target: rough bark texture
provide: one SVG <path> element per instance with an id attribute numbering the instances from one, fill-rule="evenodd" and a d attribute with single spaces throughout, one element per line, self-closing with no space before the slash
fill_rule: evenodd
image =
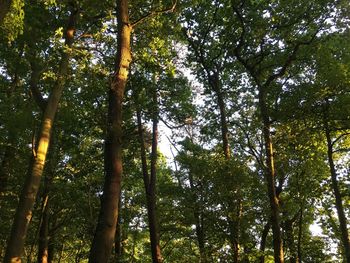
<path id="1" fill-rule="evenodd" d="M 107 133 L 105 141 L 105 181 L 103 189 L 103 193 L 98 221 L 90 252 L 89 263 L 102 262 L 108 262 L 113 246 L 115 236 L 118 213 L 118 207 L 120 195 L 122 172 L 122 104 L 131 60 L 130 43 L 130 39 L 132 28 L 129 23 L 128 8 L 128 0 L 117 0 L 118 41 L 116 61 L 116 68 L 110 85 L 109 94 L 108 120 L 107 127 Z"/>
<path id="2" fill-rule="evenodd" d="M 347 220 L 345 215 L 342 201 L 342 197 L 340 192 L 339 185 L 337 177 L 337 174 L 333 158 L 333 146 L 330 129 L 328 121 L 329 120 L 328 115 L 328 101 L 327 103 L 327 108 L 324 113 L 324 120 L 325 132 L 327 143 L 327 153 L 329 166 L 330 170 L 331 178 L 333 192 L 335 199 L 335 203 L 338 217 L 339 221 L 339 225 L 342 243 L 344 251 L 344 262 L 350 263 L 350 246 L 348 230 L 347 225 Z"/>
<path id="3" fill-rule="evenodd" d="M 265 176 L 267 184 L 267 189 L 270 203 L 271 213 L 271 225 L 273 233 L 273 237 L 274 255 L 275 263 L 283 263 L 284 261 L 283 245 L 282 240 L 280 225 L 279 202 L 276 192 L 275 181 L 275 175 L 274 158 L 272 141 L 270 132 L 271 126 L 267 108 L 266 103 L 266 95 L 264 89 L 260 87 L 259 94 L 259 104 L 260 110 L 263 126 L 263 133 L 266 159 Z"/>
<path id="4" fill-rule="evenodd" d="M 11 6 L 12 1 L 10 0 L 0 0 L 0 25 L 1 25 L 6 15 L 9 11 Z"/>
<path id="5" fill-rule="evenodd" d="M 10 237 L 7 246 L 4 262 L 21 262 L 21 258 L 23 251 L 27 232 L 30 220 L 32 216 L 32 211 L 39 187 L 45 163 L 49 143 L 50 143 L 52 127 L 58 106 L 62 93 L 69 65 L 70 51 L 65 50 L 62 55 L 57 76 L 57 80 L 49 96 L 43 117 L 42 126 L 38 137 L 35 154 L 32 162 L 22 191 L 12 227 Z M 65 32 L 65 44 L 68 48 L 72 46 L 76 20 L 78 15 L 78 11 L 73 11 L 70 16 L 67 28 Z"/>

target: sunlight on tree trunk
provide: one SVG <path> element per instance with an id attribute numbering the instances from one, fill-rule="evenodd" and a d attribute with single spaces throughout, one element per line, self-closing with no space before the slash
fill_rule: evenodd
<path id="1" fill-rule="evenodd" d="M 21 257 L 23 253 L 28 227 L 32 216 L 32 212 L 36 197 L 38 192 L 47 154 L 48 146 L 50 142 L 53 123 L 64 86 L 65 77 L 66 77 L 68 69 L 70 55 L 70 51 L 65 50 L 62 56 L 57 77 L 58 79 L 50 94 L 44 114 L 42 126 L 38 138 L 38 142 L 34 156 L 32 156 L 31 166 L 29 168 L 24 187 L 21 194 L 16 213 L 12 227 L 10 238 L 8 242 L 4 262 L 21 262 Z M 75 25 L 78 13 L 76 10 L 71 12 L 65 37 L 65 45 L 70 48 L 73 43 L 73 35 L 71 32 L 75 30 Z"/>
<path id="2" fill-rule="evenodd" d="M 118 217 L 118 208 L 120 193 L 122 174 L 122 105 L 124 96 L 124 92 L 128 76 L 129 66 L 131 62 L 130 40 L 132 28 L 129 23 L 128 4 L 128 0 L 117 0 L 118 40 L 118 44 L 116 58 L 116 68 L 110 86 L 108 96 L 109 96 L 107 134 L 105 141 L 105 181 L 103 189 L 100 212 L 96 229 L 90 252 L 89 263 L 107 263 L 113 247 Z"/>

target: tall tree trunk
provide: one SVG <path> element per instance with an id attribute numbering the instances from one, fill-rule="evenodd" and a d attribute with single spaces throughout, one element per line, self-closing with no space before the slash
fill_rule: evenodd
<path id="1" fill-rule="evenodd" d="M 157 93 L 155 88 L 153 95 L 153 104 L 152 133 L 152 145 L 151 158 L 150 177 L 148 173 L 146 154 L 146 151 L 144 143 L 144 139 L 142 123 L 141 113 L 138 108 L 137 113 L 138 129 L 141 147 L 141 156 L 143 176 L 146 194 L 149 227 L 151 246 L 152 258 L 152 262 L 157 263 L 163 262 L 162 261 L 161 251 L 159 243 L 159 234 L 157 221 L 156 208 L 156 176 L 157 168 L 156 170 L 157 160 L 158 134 L 158 110 Z"/>
<path id="2" fill-rule="evenodd" d="M 262 255 L 260 256 L 259 263 L 264 263 L 265 261 L 265 254 L 264 256 L 266 245 L 266 241 L 271 225 L 270 219 L 265 225 L 263 230 L 260 242 L 260 249 L 259 247 L 260 252 Z"/>
<path id="3" fill-rule="evenodd" d="M 286 237 L 286 243 L 289 250 L 289 254 L 290 254 L 289 258 L 289 262 L 292 263 L 298 263 L 297 251 L 296 251 L 294 239 L 293 230 L 293 224 L 292 220 L 286 220 L 284 225 L 284 229 Z"/>
<path id="4" fill-rule="evenodd" d="M 38 256 L 38 260 L 37 258 L 38 263 L 48 263 L 48 258 L 49 252 L 48 254 L 49 246 L 49 218 L 48 200 L 49 196 L 45 193 L 43 203 L 44 201 L 43 208 L 42 221 L 41 221 L 39 237 Z"/>
<path id="5" fill-rule="evenodd" d="M 6 15 L 9 11 L 11 6 L 12 1 L 10 0 L 0 0 L 0 25 L 1 25 Z"/>
<path id="6" fill-rule="evenodd" d="M 222 147 L 224 155 L 226 160 L 230 160 L 231 156 L 230 148 L 229 143 L 229 136 L 226 112 L 226 107 L 221 87 L 219 72 L 216 71 L 213 75 L 208 74 L 209 83 L 212 89 L 215 93 L 217 98 L 217 103 L 219 108 L 220 116 L 220 120 L 222 143 Z M 236 211 L 234 219 L 229 219 L 230 230 L 231 240 L 233 252 L 233 262 L 235 263 L 239 262 L 240 245 L 239 241 L 240 223 L 242 215 L 242 200 L 240 196 L 240 189 L 237 189 L 238 191 L 236 202 L 234 205 Z"/>
<path id="7" fill-rule="evenodd" d="M 328 101 L 326 101 L 327 105 L 324 111 L 324 122 L 325 132 L 327 143 L 327 153 L 329 166 L 330 170 L 331 178 L 333 193 L 335 197 L 335 203 L 339 221 L 339 225 L 342 243 L 344 251 L 344 259 L 348 263 L 350 263 L 350 246 L 348 230 L 347 225 L 347 220 L 345 215 L 340 191 L 338 182 L 336 170 L 333 158 L 333 144 L 331 136 L 331 131 L 329 125 L 329 119 L 328 112 L 329 108 Z"/>
<path id="8" fill-rule="evenodd" d="M 185 35 L 190 45 L 194 50 L 198 59 L 198 61 L 202 66 L 207 76 L 207 79 L 210 87 L 215 94 L 217 99 L 217 104 L 219 108 L 220 116 L 220 122 L 222 143 L 222 147 L 224 155 L 226 160 L 230 159 L 231 155 L 229 143 L 229 135 L 227 121 L 226 107 L 223 95 L 221 88 L 220 73 L 220 69 L 216 68 L 210 68 L 206 62 L 204 57 L 200 50 L 202 47 L 198 46 L 198 44 L 189 37 Z M 230 224 L 231 234 L 230 232 L 231 237 L 230 237 L 233 249 L 233 262 L 239 262 L 239 253 L 240 247 L 239 242 L 240 222 L 242 213 L 238 212 L 238 217 L 228 224 Z M 240 197 L 240 193 L 238 196 L 236 206 L 237 211 L 242 211 L 242 200 Z M 238 190 L 239 194 L 240 192 L 239 188 Z"/>
<path id="9" fill-rule="evenodd" d="M 26 180 L 24 187 L 22 191 L 16 212 L 9 240 L 7 246 L 4 262 L 21 262 L 21 257 L 24 249 L 24 245 L 29 224 L 32 215 L 32 211 L 39 187 L 44 167 L 49 143 L 50 143 L 52 126 L 64 86 L 65 81 L 69 66 L 69 60 L 71 53 L 70 49 L 73 43 L 76 20 L 78 16 L 78 11 L 74 9 L 71 13 L 65 33 L 65 46 L 69 48 L 64 48 L 57 75 L 57 80 L 49 96 L 43 117 L 41 129 L 38 138 L 38 142 L 35 148 L 36 149 Z"/>
<path id="10" fill-rule="evenodd" d="M 118 215 L 118 207 L 121 187 L 122 169 L 122 105 L 131 59 L 130 44 L 130 40 L 132 28 L 129 23 L 128 4 L 128 0 L 117 0 L 117 15 L 118 33 L 117 37 L 118 41 L 116 60 L 116 68 L 110 86 L 108 95 L 109 99 L 107 133 L 105 141 L 105 181 L 103 189 L 103 193 L 98 221 L 90 252 L 89 263 L 106 263 L 110 256 L 115 238 L 116 226 Z"/>
<path id="11" fill-rule="evenodd" d="M 196 234 L 199 248 L 200 258 L 200 263 L 206 263 L 207 261 L 207 257 L 205 249 L 205 235 L 203 225 L 203 215 L 201 211 L 200 212 L 198 207 L 199 206 L 195 207 L 194 215 L 195 217 Z"/>
<path id="12" fill-rule="evenodd" d="M 199 249 L 200 257 L 200 261 L 201 263 L 205 263 L 209 260 L 207 260 L 207 255 L 205 249 L 205 239 L 203 211 L 201 201 L 198 200 L 200 196 L 198 196 L 196 192 L 198 191 L 194 185 L 193 174 L 191 170 L 189 172 L 189 179 L 190 187 L 193 197 L 194 207 L 193 216 L 194 214 L 195 224 L 195 228 L 198 245 Z M 202 190 L 200 190 L 200 195 L 202 194 Z"/>
<path id="13" fill-rule="evenodd" d="M 234 219 L 229 220 L 230 227 L 231 231 L 231 242 L 233 249 L 233 263 L 238 263 L 240 260 L 240 244 L 239 240 L 240 234 L 240 226 L 242 215 L 242 202 L 240 196 L 238 196 L 237 199 L 237 203 L 235 203 L 234 209 L 236 210 L 235 217 Z M 240 195 L 240 190 L 239 193 L 238 195 Z"/>
<path id="14" fill-rule="evenodd" d="M 53 131 L 52 137 L 49 148 L 49 155 L 47 168 L 45 171 L 45 178 L 44 187 L 42 195 L 42 213 L 40 225 L 39 235 L 38 254 L 37 259 L 38 263 L 49 263 L 49 245 L 50 241 L 49 224 L 49 196 L 51 188 L 53 177 L 56 169 L 57 161 L 57 154 L 58 154 L 56 146 L 57 137 Z"/>
<path id="15" fill-rule="evenodd" d="M 156 188 L 157 168 L 158 152 L 157 154 L 158 144 L 158 108 L 157 93 L 156 88 L 153 92 L 153 104 L 154 110 L 153 108 L 152 131 L 152 145 L 150 175 L 150 179 L 147 193 L 148 197 L 148 213 L 150 230 L 151 244 L 152 255 L 153 263 L 159 263 L 163 261 L 162 259 L 159 241 L 159 234 L 157 218 L 156 209 Z"/>
<path id="16" fill-rule="evenodd" d="M 266 98 L 266 94 L 264 88 L 260 86 L 259 95 L 259 104 L 263 127 L 263 133 L 266 159 L 265 176 L 267 184 L 267 189 L 270 203 L 271 215 L 271 225 L 273 233 L 274 259 L 275 263 L 284 263 L 284 256 L 282 239 L 280 225 L 279 203 L 275 185 L 275 176 L 274 157 L 272 140 L 270 132 L 271 127 L 270 120 L 268 113 Z"/>
<path id="17" fill-rule="evenodd" d="M 199 190 L 199 194 L 197 194 L 198 189 L 195 187 L 192 168 L 190 166 L 188 176 L 189 174 L 189 181 L 193 204 L 194 204 L 193 213 L 195 221 L 195 228 L 198 245 L 200 257 L 200 263 L 204 263 L 208 262 L 207 255 L 205 249 L 205 239 L 206 237 L 204 229 L 204 222 L 203 209 L 201 200 L 201 196 L 203 192 L 202 186 Z M 193 136 L 194 135 L 190 134 L 191 143 L 193 143 Z"/>

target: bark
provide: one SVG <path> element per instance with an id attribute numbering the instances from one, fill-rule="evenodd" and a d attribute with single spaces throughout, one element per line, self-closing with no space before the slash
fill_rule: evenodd
<path id="1" fill-rule="evenodd" d="M 260 248 L 259 248 L 262 255 L 260 257 L 259 261 L 260 263 L 264 263 L 265 261 L 265 254 L 264 256 L 266 245 L 266 240 L 271 226 L 271 222 L 269 220 L 264 227 L 262 234 L 261 240 L 260 243 Z"/>
<path id="2" fill-rule="evenodd" d="M 275 180 L 275 173 L 274 160 L 273 147 L 271 135 L 270 131 L 271 129 L 270 119 L 268 114 L 266 98 L 266 94 L 264 88 L 260 86 L 259 95 L 259 104 L 260 110 L 263 126 L 263 133 L 266 159 L 265 176 L 267 184 L 267 188 L 269 199 L 271 211 L 271 225 L 273 233 L 274 259 L 276 263 L 284 263 L 284 256 L 282 239 L 280 225 L 279 202 L 278 197 L 276 193 Z"/>
<path id="3" fill-rule="evenodd" d="M 144 139 L 142 123 L 141 114 L 140 110 L 137 111 L 138 129 L 141 147 L 141 157 L 142 165 L 143 177 L 146 193 L 147 209 L 148 215 L 149 227 L 151 246 L 152 258 L 152 262 L 157 263 L 163 262 L 162 261 L 161 251 L 159 243 L 159 234 L 157 221 L 156 208 L 156 177 L 157 171 L 156 167 L 157 161 L 158 134 L 158 117 L 157 94 L 156 89 L 153 93 L 153 105 L 154 109 L 152 123 L 152 146 L 151 159 L 150 176 L 148 172 L 146 156 L 146 150 L 144 144 Z"/>
<path id="4" fill-rule="evenodd" d="M 111 253 L 115 236 L 118 213 L 118 207 L 120 195 L 122 172 L 122 104 L 131 60 L 130 43 L 130 39 L 132 28 L 129 23 L 128 8 L 128 0 L 118 0 L 117 3 L 118 42 L 116 60 L 116 68 L 111 82 L 108 96 L 109 98 L 108 114 L 107 133 L 105 141 L 105 181 L 103 189 L 103 193 L 98 221 L 90 252 L 89 263 L 102 262 L 107 262 Z"/>
<path id="5" fill-rule="evenodd" d="M 333 193 L 335 197 L 335 203 L 338 217 L 339 221 L 339 228 L 341 236 L 341 240 L 344 251 L 344 260 L 348 263 L 350 263 L 350 246 L 348 230 L 347 225 L 347 220 L 344 211 L 342 197 L 340 192 L 339 185 L 337 177 L 337 174 L 333 158 L 333 145 L 331 135 L 331 131 L 329 126 L 328 107 L 328 101 L 326 101 L 327 105 L 327 109 L 325 109 L 324 116 L 324 120 L 325 132 L 327 143 L 327 153 L 329 166 L 330 170 L 331 178 Z"/>
<path id="6" fill-rule="evenodd" d="M 55 170 L 57 162 L 56 136 L 52 133 L 52 138 L 49 149 L 50 153 L 49 160 L 49 164 L 47 165 L 46 174 L 44 185 L 44 189 L 42 195 L 42 214 L 39 233 L 38 255 L 37 258 L 38 263 L 49 263 L 49 246 L 50 242 L 49 223 L 49 196 L 51 188 L 53 177 Z"/>
<path id="7" fill-rule="evenodd" d="M 9 12 L 12 2 L 11 0 L 0 0 L 0 25 L 1 25 L 7 13 Z"/>
<path id="8" fill-rule="evenodd" d="M 62 93 L 69 66 L 70 51 L 66 49 L 63 51 L 57 75 L 57 80 L 49 96 L 43 117 L 41 130 L 38 137 L 35 154 L 32 158 L 31 166 L 28 173 L 24 187 L 22 191 L 12 227 L 10 237 L 7 246 L 4 262 L 21 262 L 21 257 L 23 253 L 24 245 L 29 224 L 32 215 L 32 211 L 39 187 L 45 163 L 49 142 L 50 144 L 52 127 L 58 106 Z M 72 47 L 76 21 L 79 13 L 75 10 L 71 12 L 65 34 L 65 44 L 68 48 Z"/>

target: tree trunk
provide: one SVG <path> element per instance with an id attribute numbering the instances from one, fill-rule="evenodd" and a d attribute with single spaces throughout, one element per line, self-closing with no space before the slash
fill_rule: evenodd
<path id="1" fill-rule="evenodd" d="M 24 245 L 29 224 L 32 214 L 33 207 L 40 184 L 41 177 L 44 167 L 49 143 L 50 143 L 52 127 L 58 106 L 62 93 L 69 65 L 69 60 L 71 51 L 68 49 L 72 46 L 75 29 L 76 20 L 78 16 L 78 13 L 75 9 L 70 15 L 67 28 L 65 32 L 65 45 L 69 48 L 63 51 L 56 82 L 49 96 L 43 117 L 42 126 L 38 138 L 38 142 L 35 148 L 36 149 L 26 180 L 24 187 L 22 191 L 12 227 L 10 238 L 7 244 L 7 248 L 4 260 L 5 263 L 12 262 L 21 262 L 21 257 L 24 249 Z"/>
<path id="2" fill-rule="evenodd" d="M 56 137 L 53 131 L 52 137 L 49 148 L 49 159 L 47 167 L 45 171 L 46 176 L 45 177 L 44 188 L 42 196 L 42 215 L 40 225 L 39 235 L 38 254 L 37 259 L 39 263 L 49 263 L 49 245 L 50 241 L 49 224 L 49 196 L 51 188 L 53 177 L 56 169 L 57 163 L 57 154 L 58 154 L 56 146 L 57 136 Z"/>
<path id="3" fill-rule="evenodd" d="M 11 6 L 12 1 L 10 0 L 0 0 L 0 25 L 1 25 L 6 15 L 9 11 Z"/>
<path id="4" fill-rule="evenodd" d="M 229 160 L 231 157 L 229 142 L 229 137 L 226 112 L 226 107 L 221 88 L 220 77 L 218 72 L 216 72 L 212 75 L 208 75 L 209 84 L 216 95 L 220 114 L 220 120 L 222 143 L 222 147 L 224 155 L 226 160 Z M 239 241 L 240 223 L 242 215 L 242 201 L 240 195 L 240 189 L 238 189 L 237 201 L 235 205 L 236 214 L 234 219 L 229 219 L 230 231 L 231 238 L 230 236 L 233 252 L 233 262 L 235 263 L 239 262 L 239 258 L 240 248 Z"/>
<path id="5" fill-rule="evenodd" d="M 128 8 L 128 0 L 118 0 L 117 5 L 118 41 L 116 63 L 116 68 L 110 85 L 109 94 L 108 120 L 107 127 L 107 133 L 105 141 L 105 181 L 103 189 L 103 193 L 98 221 L 90 252 L 89 263 L 106 263 L 110 256 L 115 238 L 116 226 L 118 215 L 118 207 L 120 195 L 122 171 L 122 104 L 131 60 L 130 43 L 130 39 L 132 28 L 129 23 Z"/>
<path id="6" fill-rule="evenodd" d="M 288 247 L 290 256 L 289 257 L 289 262 L 292 263 L 298 263 L 297 250 L 296 252 L 295 245 L 293 231 L 293 224 L 292 220 L 287 220 L 284 227 L 286 238 L 286 243 Z"/>
<path id="7" fill-rule="evenodd" d="M 151 165 L 150 180 L 148 189 L 147 193 L 148 197 L 148 212 L 150 229 L 151 245 L 153 263 L 160 263 L 163 261 L 162 259 L 160 247 L 159 242 L 159 233 L 157 221 L 156 206 L 156 186 L 157 168 L 158 152 L 157 154 L 158 142 L 158 108 L 157 93 L 156 88 L 153 93 L 153 104 L 154 110 L 153 114 L 152 140 Z"/>
<path id="8" fill-rule="evenodd" d="M 158 137 L 158 118 L 157 93 L 154 89 L 153 96 L 153 105 L 154 109 L 152 123 L 153 121 L 152 134 L 152 144 L 150 177 L 149 177 L 147 165 L 146 154 L 146 150 L 144 144 L 144 139 L 142 123 L 141 114 L 140 110 L 137 110 L 138 129 L 141 147 L 141 156 L 143 176 L 146 193 L 147 207 L 148 217 L 149 223 L 149 227 L 151 246 L 152 258 L 152 262 L 157 263 L 163 262 L 162 261 L 161 251 L 159 243 L 159 234 L 157 221 L 156 208 L 156 174 Z"/>
<path id="9" fill-rule="evenodd" d="M 219 107 L 220 115 L 220 122 L 221 130 L 222 142 L 223 152 L 227 160 L 230 159 L 230 150 L 228 138 L 228 129 L 225 104 L 223 96 L 221 89 L 221 85 L 218 72 L 215 72 L 214 75 L 208 75 L 209 83 L 212 89 L 215 93 L 217 97 L 217 102 Z"/>
<path id="10" fill-rule="evenodd" d="M 48 222 L 49 218 L 48 199 L 48 195 L 46 194 L 45 193 L 43 202 L 44 202 L 43 212 L 41 225 L 40 228 L 39 238 L 38 257 L 38 263 L 48 263 L 48 258 L 49 252 L 48 254 L 49 246 L 49 229 Z"/>
<path id="11" fill-rule="evenodd" d="M 229 221 L 231 236 L 231 242 L 233 249 L 233 263 L 238 263 L 240 260 L 240 241 L 239 243 L 240 226 L 242 215 L 242 202 L 239 196 L 237 199 L 237 203 L 235 204 L 234 209 L 236 209 L 235 218 L 230 220 Z M 237 194 L 240 195 L 240 194 L 241 193 Z"/>
<path id="12" fill-rule="evenodd" d="M 264 263 L 265 261 L 265 254 L 264 256 L 266 245 L 266 240 L 271 226 L 271 222 L 269 220 L 264 227 L 262 234 L 262 236 L 260 242 L 260 247 L 259 249 L 262 255 L 260 257 L 259 263 Z"/>
<path id="13" fill-rule="evenodd" d="M 271 126 L 267 108 L 266 95 L 264 88 L 260 87 L 259 94 L 259 104 L 263 127 L 263 133 L 265 149 L 266 159 L 265 176 L 267 184 L 267 189 L 270 203 L 271 213 L 271 223 L 273 234 L 274 258 L 275 263 L 284 263 L 284 256 L 282 239 L 280 226 L 279 203 L 278 198 L 276 193 L 275 180 L 275 173 L 274 160 L 273 147 L 272 140 L 270 132 Z"/>
<path id="14" fill-rule="evenodd" d="M 328 117 L 328 100 L 327 103 L 327 109 L 325 109 L 324 124 L 325 128 L 325 132 L 327 143 L 327 152 L 328 160 L 331 176 L 332 185 L 333 193 L 335 197 L 335 203 L 339 221 L 339 225 L 342 243 L 344 251 L 344 259 L 348 263 L 350 263 L 350 245 L 348 232 L 347 225 L 347 220 L 345 215 L 340 191 L 338 182 L 336 170 L 333 158 L 333 145 L 331 137 L 330 130 L 328 122 L 329 118 Z"/>
<path id="15" fill-rule="evenodd" d="M 205 235 L 203 225 L 203 215 L 201 211 L 198 211 L 198 207 L 197 206 L 197 210 L 195 210 L 194 214 L 196 222 L 196 234 L 198 242 L 200 257 L 200 263 L 205 263 L 209 260 L 207 260 L 207 256 L 205 248 Z"/>

